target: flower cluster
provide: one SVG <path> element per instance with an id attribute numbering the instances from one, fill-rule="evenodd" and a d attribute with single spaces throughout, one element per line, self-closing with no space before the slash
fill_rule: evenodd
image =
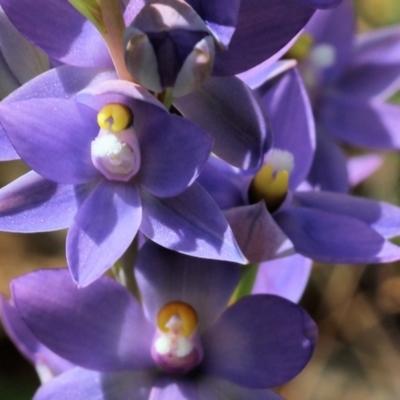
<path id="1" fill-rule="evenodd" d="M 0 104 L 0 160 L 22 159 L 32 170 L 0 190 L 0 231 L 28 233 L 67 229 L 66 250 L 67 268 L 32 272 L 11 282 L 12 299 L 1 298 L 1 315 L 6 330 L 23 354 L 34 364 L 43 382 L 34 400 L 60 399 L 149 400 L 279 399 L 271 389 L 295 377 L 310 360 L 317 341 L 316 326 L 308 314 L 297 303 L 307 282 L 312 262 L 359 264 L 400 260 L 400 248 L 388 240 L 400 234 L 400 209 L 394 205 L 352 196 L 346 190 L 367 175 L 359 169 L 373 170 L 377 158 L 357 159 L 351 170 L 332 137 L 376 149 L 397 147 L 394 126 L 397 107 L 384 102 L 400 83 L 399 56 L 386 53 L 384 47 L 399 36 L 398 29 L 365 36 L 353 46 L 353 15 L 349 0 L 36 0 L 1 0 L 0 28 L 4 26 L 5 40 L 0 39 L 0 60 L 8 62 L 0 86 L 9 88 Z M 372 110 L 360 123 L 357 114 Z M 343 21 L 343 29 L 338 37 L 337 20 Z"/>

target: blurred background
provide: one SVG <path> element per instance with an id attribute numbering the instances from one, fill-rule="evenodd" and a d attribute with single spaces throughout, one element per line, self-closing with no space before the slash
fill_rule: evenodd
<path id="1" fill-rule="evenodd" d="M 365 266 L 327 265 L 314 265 L 311 278 L 301 303 L 319 325 L 320 339 L 313 359 L 300 375 L 277 391 L 289 400 L 391 400 L 400 398 L 400 264 L 372 265 Z M 0 232 L 0 292 L 9 297 L 9 283 L 11 279 L 34 269 L 65 266 L 64 243 L 66 231 L 47 234 L 12 234 Z M 39 384 L 35 370 L 19 353 L 8 339 L 0 325 L 0 400 L 30 400 Z M 385 161 L 382 167 L 354 190 L 355 194 L 400 205 L 400 154 L 385 154 Z M 355 4 L 358 14 L 359 32 L 400 23 L 400 0 L 356 0 Z M 28 170 L 21 161 L 0 163 L 0 186 L 4 186 Z M 391 100 L 400 103 L 400 94 Z M 348 149 L 353 153 L 358 149 Z"/>

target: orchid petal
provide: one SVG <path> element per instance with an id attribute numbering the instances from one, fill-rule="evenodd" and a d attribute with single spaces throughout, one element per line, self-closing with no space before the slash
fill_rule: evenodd
<path id="1" fill-rule="evenodd" d="M 0 52 L 11 72 L 19 85 L 21 85 L 43 72 L 49 68 L 49 64 L 46 56 L 29 43 L 18 31 L 9 20 L 0 8 L 0 30 L 2 33 L 0 39 Z M 3 75 L 2 80 L 5 78 Z"/>
<path id="2" fill-rule="evenodd" d="M 151 119 L 145 127 L 141 135 L 140 145 L 141 153 L 141 163 L 139 179 L 140 185 L 156 197 L 172 197 L 182 192 L 197 178 L 211 151 L 212 139 L 193 123 L 181 117 L 165 114 Z"/>
<path id="3" fill-rule="evenodd" d="M 227 220 L 243 253 L 250 262 L 257 263 L 288 255 L 294 253 L 293 244 L 276 223 L 271 215 L 267 210 L 264 202 L 260 202 L 256 204 L 227 209 L 224 213 Z"/>
<path id="4" fill-rule="evenodd" d="M 346 158 L 343 151 L 331 137 L 323 132 L 322 133 L 318 132 L 317 137 L 317 144 L 312 165 L 309 173 L 308 180 L 316 189 L 320 190 L 333 191 L 343 193 L 347 193 L 349 189 L 349 179 L 346 164 Z"/>
<path id="5" fill-rule="evenodd" d="M 136 185 L 101 180 L 81 206 L 67 235 L 67 258 L 73 278 L 79 286 L 85 287 L 95 280 L 113 265 L 129 246 L 136 234 L 141 220 L 141 205 L 139 193 Z"/>
<path id="6" fill-rule="evenodd" d="M 318 262 L 331 263 L 346 263 L 351 264 L 378 263 L 390 262 L 400 259 L 400 248 L 387 241 L 364 222 L 348 216 L 314 209 L 299 208 L 287 208 L 275 216 L 276 221 L 292 241 L 297 252 Z"/>
<path id="7" fill-rule="evenodd" d="M 0 4 L 7 16 L 15 26 L 25 37 L 51 57 L 68 64 L 84 67 L 110 67 L 112 63 L 104 40 L 94 26 L 68 2 L 63 0 L 37 0 L 33 2 L 29 0 L 1 0 Z"/>
<path id="8" fill-rule="evenodd" d="M 261 164 L 267 145 L 266 141 L 271 139 L 268 130 L 268 118 L 261 103 L 248 87 L 239 79 L 235 77 L 219 78 L 210 77 L 200 89 L 188 95 L 175 100 L 174 104 L 185 117 L 193 121 L 211 135 L 214 139 L 213 152 L 226 161 L 235 166 L 246 169 L 257 167 Z"/>
<path id="9" fill-rule="evenodd" d="M 301 206 L 342 215 L 355 218 L 363 221 L 385 238 L 391 238 L 400 235 L 400 207 L 387 203 L 359 197 L 336 193 L 320 192 L 299 192 L 295 194 L 295 201 L 301 204 Z"/>
<path id="10" fill-rule="evenodd" d="M 1 189 L 0 190 L 0 227 L 1 231 L 30 233 L 31 232 L 44 232 L 68 228 L 71 224 L 78 209 L 80 204 L 87 195 L 91 188 L 87 185 L 74 185 L 60 184 L 44 179 L 33 171 L 31 171 Z"/>
<path id="11" fill-rule="evenodd" d="M 316 145 L 314 119 L 310 102 L 298 71 L 297 69 L 291 69 L 281 77 L 277 83 L 260 87 L 257 92 L 261 97 L 271 119 L 271 123 L 274 136 L 274 148 L 281 149 L 288 151 L 294 156 L 294 169 L 290 176 L 290 186 L 293 190 L 305 179 L 311 166 Z"/>
<path id="12" fill-rule="evenodd" d="M 154 372 L 148 371 L 129 371 L 113 373 L 103 373 L 89 370 L 78 367 L 52 380 L 45 385 L 41 386 L 34 396 L 33 400 L 89 400 L 87 399 L 96 400 L 148 400 L 150 391 L 155 379 Z"/>
<path id="13" fill-rule="evenodd" d="M 149 241 L 140 249 L 135 266 L 135 273 L 142 298 L 144 310 L 148 318 L 156 324 L 157 314 L 164 305 L 173 301 L 182 301 L 191 305 L 195 310 L 199 319 L 199 331 L 202 331 L 215 322 L 215 321 L 225 308 L 240 279 L 240 273 L 238 265 L 231 263 L 212 260 L 206 260 L 187 256 L 161 247 Z M 204 301 L 204 293 L 207 293 L 207 302 Z"/>
<path id="14" fill-rule="evenodd" d="M 367 155 L 356 156 L 349 158 L 347 162 L 347 166 L 350 184 L 354 187 L 366 179 L 378 170 L 382 165 L 384 161 L 383 157 L 377 154 L 365 154 Z"/>
<path id="15" fill-rule="evenodd" d="M 333 95 L 327 97 L 321 111 L 320 118 L 327 130 L 335 137 L 357 146 L 376 149 L 382 149 L 387 150 L 400 148 L 400 136 L 398 133 L 398 129 L 400 122 L 400 106 L 396 104 L 385 103 L 379 99 L 367 99 L 356 97 L 341 95 Z"/>
<path id="16" fill-rule="evenodd" d="M 298 2 L 307 6 L 324 9 L 328 8 L 332 8 L 337 6 L 344 0 L 295 0 L 298 1 Z"/>
<path id="17" fill-rule="evenodd" d="M 197 400 L 233 400 L 231 399 L 240 400 L 283 400 L 283 398 L 277 394 L 269 390 L 263 389 L 251 389 L 236 385 L 234 383 L 221 379 L 207 376 L 197 380 L 198 396 Z"/>
<path id="18" fill-rule="evenodd" d="M 253 295 L 244 297 L 227 309 L 221 316 L 218 322 L 201 336 L 204 352 L 204 358 L 201 366 L 205 373 L 233 382 L 238 385 L 250 388 L 269 388 L 284 383 L 299 373 L 311 358 L 316 342 L 317 333 L 315 324 L 303 309 L 285 299 L 270 295 Z"/>
<path id="19" fill-rule="evenodd" d="M 218 207 L 202 187 L 195 183 L 179 195 L 171 198 L 157 198 L 145 191 L 141 191 L 143 210 L 143 216 L 140 230 L 153 241 L 167 248 L 189 255 L 202 258 L 245 263 L 246 261 L 236 242 L 229 226 Z"/>
<path id="20" fill-rule="evenodd" d="M 205 22 L 219 43 L 226 49 L 228 46 L 234 32 L 238 16 L 240 4 L 240 0 L 215 0 L 211 2 L 207 0 L 187 0 L 187 1 Z"/>
<path id="21" fill-rule="evenodd" d="M 31 99 L 25 101 L 2 104 L 0 106 L 0 121 L 12 143 L 23 160 L 33 169 L 45 178 L 61 183 L 71 183 L 76 184 L 89 182 L 97 178 L 100 174 L 92 163 L 90 154 L 91 148 L 91 141 L 97 136 L 99 129 L 96 120 L 96 113 L 87 107 L 70 100 L 52 99 Z"/>
<path id="22" fill-rule="evenodd" d="M 274 294 L 294 302 L 298 302 L 302 295 L 308 282 L 310 276 L 312 264 L 311 260 L 298 254 L 266 262 L 260 264 L 252 292 L 252 294 Z"/>
<path id="23" fill-rule="evenodd" d="M 230 43 L 227 51 L 217 53 L 214 68 L 213 75 L 222 76 L 228 76 L 237 74 L 255 66 L 270 57 L 284 46 L 302 29 L 314 12 L 312 8 L 301 5 L 291 0 L 242 0 L 240 5 L 239 16 L 235 32 Z"/>
<path id="24" fill-rule="evenodd" d="M 157 379 L 152 389 L 148 400 L 198 400 L 196 389 L 195 381 L 178 376 L 176 377 L 172 377 L 161 375 Z"/>
<path id="25" fill-rule="evenodd" d="M 62 357 L 80 366 L 99 371 L 115 371 L 131 369 L 142 369 L 155 366 L 150 353 L 150 349 L 154 328 L 144 317 L 141 307 L 125 288 L 110 278 L 102 277 L 88 288 L 80 289 L 73 283 L 66 269 L 36 271 L 13 280 L 11 287 L 15 306 L 30 329 L 40 342 Z"/>
<path id="26" fill-rule="evenodd" d="M 349 65 L 339 83 L 338 88 L 345 93 L 358 96 L 367 97 L 379 96 L 381 98 L 386 98 L 395 92 L 400 87 L 400 28 L 397 26 L 377 29 L 362 35 L 359 37 L 355 47 L 355 53 Z"/>

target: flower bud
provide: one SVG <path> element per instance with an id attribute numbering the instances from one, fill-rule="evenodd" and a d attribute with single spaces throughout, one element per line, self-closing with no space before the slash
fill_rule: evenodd
<path id="1" fill-rule="evenodd" d="M 150 90 L 157 92 L 161 92 L 168 88 L 172 88 L 172 96 L 177 97 L 185 95 L 197 89 L 209 76 L 213 67 L 215 49 L 214 39 L 204 22 L 188 4 L 179 0 L 160 0 L 146 4 L 127 29 L 124 36 L 125 58 L 127 69 L 138 83 Z"/>

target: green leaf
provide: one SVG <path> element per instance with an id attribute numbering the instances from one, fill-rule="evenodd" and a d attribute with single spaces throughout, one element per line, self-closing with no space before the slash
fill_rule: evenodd
<path id="1" fill-rule="evenodd" d="M 70 3 L 82 14 L 90 21 L 94 24 L 101 34 L 105 34 L 106 30 L 103 19 L 101 7 L 98 0 L 69 0 Z"/>

